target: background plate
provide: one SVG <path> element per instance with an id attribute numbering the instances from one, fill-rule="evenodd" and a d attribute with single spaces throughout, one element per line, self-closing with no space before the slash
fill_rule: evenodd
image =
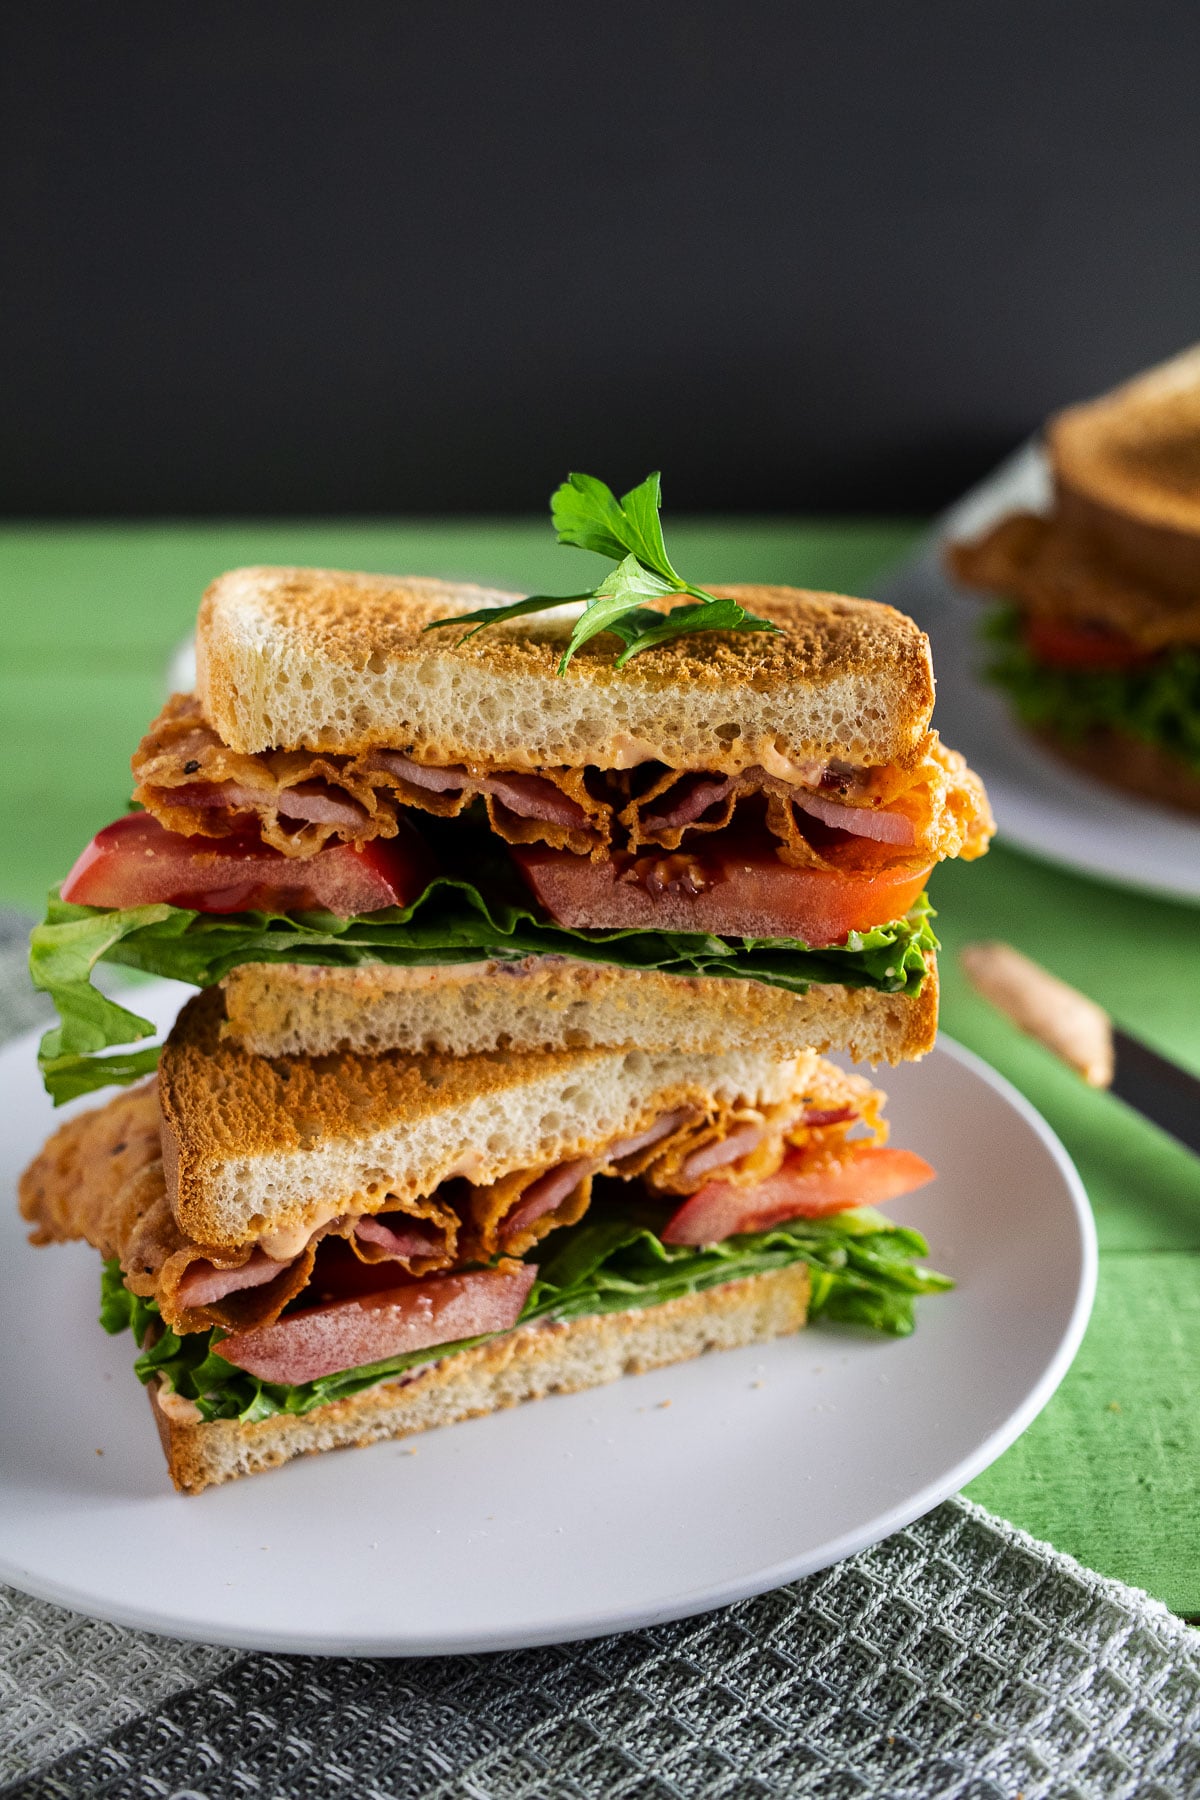
<path id="1" fill-rule="evenodd" d="M 971 537 L 1014 508 L 1045 510 L 1049 499 L 1049 477 L 1040 448 L 1028 444 L 940 520 L 910 559 L 877 587 L 877 596 L 911 615 L 931 637 L 939 688 L 934 722 L 944 741 L 963 753 L 986 783 L 1002 840 L 1047 860 L 1110 881 L 1183 900 L 1200 901 L 1200 821 L 1110 789 L 1045 752 L 1016 722 L 1002 693 L 979 676 L 986 653 L 979 636 L 985 607 L 980 595 L 960 589 L 943 570 L 940 548 L 945 537 Z"/>
<path id="2" fill-rule="evenodd" d="M 1075 1354 L 1092 1302 L 1097 1258 L 1091 1212 L 1075 1170 L 1051 1131 L 1022 1098 L 969 1053 L 945 1039 L 924 1063 L 887 1073 L 894 1142 L 924 1153 L 940 1171 L 936 1184 L 890 1209 L 930 1238 L 933 1263 L 958 1279 L 956 1292 L 923 1301 L 915 1337 L 884 1341 L 830 1326 L 389 1444 L 310 1459 L 188 1499 L 171 1492 L 147 1403 L 131 1372 L 132 1342 L 98 1328 L 98 1257 L 86 1245 L 30 1249 L 10 1195 L 18 1174 L 54 1123 L 27 1036 L 0 1052 L 0 1284 L 12 1358 L 0 1395 L 0 1577 L 33 1594 L 123 1624 L 249 1649 L 340 1654 L 430 1654 L 502 1649 L 590 1636 L 693 1614 L 813 1572 L 889 1534 L 938 1503 L 996 1458 L 1044 1405 Z M 137 991 L 143 1010 L 166 1024 L 185 990 L 160 982 Z"/>

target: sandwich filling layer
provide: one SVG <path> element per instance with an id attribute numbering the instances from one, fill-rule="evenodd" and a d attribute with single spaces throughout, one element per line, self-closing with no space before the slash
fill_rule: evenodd
<path id="1" fill-rule="evenodd" d="M 179 1227 L 163 1162 L 157 1089 L 151 1083 L 63 1126 L 22 1179 L 21 1204 L 39 1242 L 84 1237 L 108 1260 L 106 1313 L 138 1329 L 147 1354 L 142 1363 L 203 1417 L 261 1417 L 273 1410 L 301 1410 L 518 1326 L 593 1311 L 627 1309 L 800 1261 L 812 1268 L 814 1304 L 892 1331 L 911 1328 L 911 1296 L 941 1282 L 912 1269 L 920 1240 L 854 1210 L 920 1187 L 933 1173 L 917 1155 L 884 1147 L 880 1094 L 862 1079 L 810 1058 L 798 1066 L 792 1094 L 771 1103 L 650 1109 L 634 1128 L 581 1156 L 514 1171 L 482 1188 L 456 1177 L 399 1204 L 384 1190 L 367 1213 L 349 1205 L 282 1255 L 269 1230 L 235 1247 L 196 1244 Z"/>
<path id="2" fill-rule="evenodd" d="M 218 1330 L 182 1335 L 165 1326 L 156 1304 L 131 1293 L 114 1259 L 104 1266 L 101 1323 L 113 1334 L 131 1328 L 141 1352 L 134 1369 L 142 1383 L 156 1383 L 172 1418 L 182 1422 L 226 1419 L 248 1424 L 280 1414 L 301 1415 L 385 1383 L 411 1380 L 440 1361 L 513 1329 L 540 1329 L 588 1316 L 637 1311 L 775 1270 L 804 1265 L 809 1277 L 808 1320 L 830 1319 L 899 1336 L 912 1332 L 916 1297 L 949 1289 L 953 1282 L 922 1265 L 929 1248 L 918 1232 L 892 1224 L 870 1209 L 844 1211 L 826 1218 L 797 1219 L 702 1246 L 666 1244 L 637 1205 L 607 1205 L 561 1233 L 536 1267 L 529 1262 L 483 1272 L 491 1287 L 466 1301 L 460 1277 L 432 1277 L 429 1284 L 457 1282 L 460 1289 L 429 1309 L 432 1323 L 457 1317 L 470 1335 L 400 1349 L 375 1361 L 289 1381 L 312 1365 L 282 1360 L 296 1353 L 291 1345 L 269 1361 L 261 1343 L 233 1340 Z M 396 1335 L 421 1336 L 409 1298 L 389 1324 Z"/>
<path id="3" fill-rule="evenodd" d="M 1182 763 L 1200 785 L 1200 643 L 1146 655 L 1133 644 L 1100 630 L 1074 632 L 1039 630 L 1015 607 L 999 611 L 987 624 L 992 652 L 988 675 L 1006 691 L 1020 718 L 1033 729 L 1049 732 L 1069 746 L 1085 747 L 1102 734 L 1116 739 L 1114 764 L 1121 762 L 1120 739 L 1148 747 Z M 1200 786 L 1193 803 L 1200 805 Z"/>
<path id="4" fill-rule="evenodd" d="M 145 892 L 145 871 L 156 867 L 164 845 L 141 839 L 144 831 L 171 838 L 167 852 L 182 844 L 193 871 L 196 840 L 176 838 L 143 814 L 131 814 L 116 827 L 119 858 L 134 870 L 140 887 L 122 889 L 123 904 L 74 904 L 53 893 L 46 920 L 32 933 L 30 967 L 34 985 L 53 996 L 61 1022 L 43 1037 L 39 1058 L 47 1089 L 60 1102 L 107 1085 L 134 1082 L 155 1068 L 159 1051 L 124 1048 L 154 1032 L 153 1025 L 94 986 L 93 972 L 102 959 L 208 988 L 244 964 L 423 967 L 551 956 L 688 978 L 736 978 L 803 995 L 820 984 L 912 996 L 920 991 L 937 944 L 920 884 L 886 890 L 893 916 L 866 929 L 846 928 L 839 942 L 815 946 L 801 933 L 756 935 L 743 925 L 727 934 L 687 929 L 658 930 L 635 922 L 602 932 L 548 922 L 495 858 L 486 832 L 463 842 L 462 872 L 438 875 L 402 903 L 395 900 L 370 912 L 330 910 L 329 900 L 304 891 L 286 911 L 257 910 L 259 873 L 231 867 L 225 849 L 208 852 L 227 898 L 253 910 L 208 911 Z M 817 923 L 835 923 L 838 877 L 819 871 L 794 871 L 790 877 Z M 250 851 L 250 861 L 269 854 L 281 866 L 311 870 L 329 858 L 350 858 L 355 882 L 371 877 L 371 860 L 392 848 L 373 844 L 360 852 L 337 845 L 300 864 L 275 852 Z"/>
<path id="5" fill-rule="evenodd" d="M 245 963 L 420 966 L 550 955 L 693 978 L 732 976 L 803 994 L 818 984 L 916 996 L 936 950 L 922 893 L 937 860 L 982 855 L 994 828 L 982 784 L 928 727 L 934 701 L 928 643 L 909 619 L 875 603 L 772 589 L 762 598 L 777 631 L 656 646 L 619 674 L 593 640 L 558 680 L 563 622 L 528 618 L 466 642 L 425 633 L 454 610 L 446 585 L 314 571 L 245 570 L 221 579 L 200 608 L 197 696 L 172 697 L 133 757 L 136 811 L 104 828 L 79 857 L 32 943 L 33 982 L 54 997 L 62 1023 L 42 1043 L 42 1073 L 56 1101 L 149 1071 L 155 1054 L 125 1049 L 151 1028 L 91 986 L 99 959 L 209 986 Z"/>
<path id="6" fill-rule="evenodd" d="M 306 857 L 331 840 L 359 844 L 396 835 L 405 812 L 455 819 L 475 804 L 496 836 L 509 845 L 542 844 L 599 860 L 649 847 L 675 852 L 683 841 L 749 821 L 790 867 L 857 866 L 866 845 L 884 845 L 926 868 L 936 858 L 978 852 L 986 841 L 986 808 L 977 779 L 929 731 L 906 760 L 875 769 L 827 762 L 799 770 L 785 759 L 735 770 L 671 768 L 649 759 L 624 768 L 568 767 L 505 769 L 484 761 L 445 766 L 414 756 L 409 749 L 372 748 L 353 756 L 295 750 L 245 754 L 230 750 L 207 721 L 195 696 L 175 695 L 155 722 L 133 757 L 135 799 L 174 833 L 218 837 L 256 832 L 265 843 L 291 857 Z"/>
<path id="7" fill-rule="evenodd" d="M 179 1224 L 177 1186 L 163 1160 L 164 1127 L 157 1083 L 149 1083 L 63 1125 L 21 1179 L 21 1208 L 41 1243 L 82 1237 L 118 1263 L 132 1291 L 155 1302 L 167 1324 L 184 1333 L 215 1326 L 231 1331 L 273 1326 L 289 1309 L 363 1295 L 435 1274 L 460 1272 L 529 1253 L 550 1233 L 585 1216 L 598 1181 L 636 1182 L 667 1240 L 728 1235 L 727 1219 L 742 1226 L 801 1204 L 810 1211 L 840 1206 L 851 1181 L 853 1199 L 879 1198 L 920 1171 L 906 1152 L 884 1151 L 883 1096 L 864 1080 L 809 1055 L 798 1062 L 792 1087 L 775 1100 L 703 1101 L 651 1111 L 619 1134 L 548 1163 L 511 1169 L 482 1185 L 458 1174 L 421 1191 L 395 1192 L 385 1180 L 368 1199 L 361 1188 L 314 1206 L 311 1226 L 280 1231 L 274 1218 L 237 1244 L 198 1241 Z"/>
<path id="8" fill-rule="evenodd" d="M 1065 510 L 1062 491 L 1053 517 L 1018 512 L 1002 519 L 977 541 L 949 545 L 948 560 L 957 580 L 1006 599 L 984 626 L 992 648 L 987 674 L 1007 693 L 1021 720 L 1074 759 L 1132 790 L 1200 810 L 1200 592 L 1193 581 L 1178 587 L 1116 555 L 1092 528 Z"/>

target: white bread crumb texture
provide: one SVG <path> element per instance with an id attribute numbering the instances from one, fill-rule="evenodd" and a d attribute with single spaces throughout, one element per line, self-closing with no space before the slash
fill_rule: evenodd
<path id="1" fill-rule="evenodd" d="M 442 1112 L 403 1118 L 351 1138 L 321 1138 L 298 1149 L 204 1159 L 177 1200 L 178 1222 L 198 1240 L 216 1245 L 241 1243 L 265 1233 L 309 1232 L 326 1219 L 342 1213 L 376 1211 L 387 1201 L 406 1202 L 431 1193 L 440 1183 L 461 1175 L 483 1187 L 515 1170 L 558 1164 L 641 1128 L 661 1113 L 683 1104 L 769 1106 L 787 1097 L 814 1057 L 783 1059 L 744 1050 L 710 1058 L 629 1050 L 591 1056 L 583 1069 L 570 1060 L 499 1096 L 485 1095 Z"/>
<path id="2" fill-rule="evenodd" d="M 786 1058 L 804 1050 L 848 1050 L 857 1060 L 894 1061 L 920 1055 L 930 1047 L 936 1012 L 936 977 L 931 973 L 932 995 L 907 997 L 817 983 L 803 995 L 742 978 L 692 977 L 549 957 L 418 968 L 378 964 L 346 969 L 305 965 L 243 964 L 222 981 L 228 1017 L 222 1033 L 245 1050 L 267 1056 L 397 1052 L 467 1056 L 500 1049 L 524 1052 L 633 1047 L 653 1052 L 670 1051 L 683 1042 L 699 1055 L 751 1050 Z"/>
<path id="3" fill-rule="evenodd" d="M 784 634 L 701 634 L 717 643 L 705 650 L 682 641 L 615 672 L 610 649 L 592 642 L 561 679 L 554 668 L 571 621 L 554 614 L 498 626 L 460 647 L 452 630 L 424 635 L 425 622 L 516 596 L 417 578 L 368 577 L 321 570 L 245 569 L 224 576 L 209 590 L 199 616 L 197 689 L 207 716 L 230 748 L 249 753 L 278 748 L 350 750 L 383 745 L 437 764 L 486 759 L 511 768 L 564 765 L 616 768 L 651 759 L 682 769 L 838 759 L 865 767 L 888 763 L 910 751 L 927 729 L 934 698 L 928 643 L 908 618 L 871 602 L 784 589 L 729 589 L 784 622 Z"/>

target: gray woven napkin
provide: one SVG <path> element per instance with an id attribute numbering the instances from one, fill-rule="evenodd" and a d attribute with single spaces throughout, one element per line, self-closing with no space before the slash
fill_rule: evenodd
<path id="1" fill-rule="evenodd" d="M 30 1800 L 326 1800 L 722 1800 L 775 1800 L 776 1796 L 937 1800 L 1176 1800 L 1200 1794 L 1200 1637 L 1145 1594 L 1103 1578 L 958 1497 L 877 1546 L 816 1576 L 703 1617 L 572 1646 L 424 1661 L 266 1656 L 185 1644 L 81 1617 L 6 1588 L 0 1592 L 0 1792 Z M 0 911 L 0 1037 L 43 1015 L 26 984 L 18 941 L 28 923 Z"/>

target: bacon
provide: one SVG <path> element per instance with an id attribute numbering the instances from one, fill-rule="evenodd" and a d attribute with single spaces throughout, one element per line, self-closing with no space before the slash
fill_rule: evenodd
<path id="1" fill-rule="evenodd" d="M 517 816 L 567 827 L 586 827 L 590 821 L 583 807 L 545 778 L 534 774 L 506 773 L 479 780 L 480 790 L 492 795 Z"/>
<path id="2" fill-rule="evenodd" d="M 277 810 L 282 817 L 346 827 L 358 827 L 367 816 L 364 808 L 344 794 L 339 793 L 323 781 L 308 781 L 281 789 L 277 798 Z M 252 812 L 273 798 L 269 791 L 234 782 L 208 784 L 194 783 L 171 790 L 174 804 L 193 807 L 206 811 Z"/>
<path id="3" fill-rule="evenodd" d="M 687 1183 L 714 1168 L 725 1166 L 752 1152 L 767 1134 L 767 1124 L 745 1123 L 723 1138 L 710 1143 L 693 1152 L 683 1160 L 679 1172 L 680 1178 Z"/>
<path id="4" fill-rule="evenodd" d="M 588 826 L 588 817 L 582 806 L 561 791 L 554 782 L 536 773 L 506 772 L 485 776 L 472 776 L 463 765 L 436 767 L 421 764 L 396 752 L 376 751 L 374 762 L 417 787 L 438 793 L 469 791 L 491 795 L 516 816 L 573 828 Z"/>
<path id="5" fill-rule="evenodd" d="M 459 791 L 469 783 L 470 778 L 465 767 L 452 765 L 441 767 L 421 764 L 396 752 L 377 750 L 373 754 L 373 765 L 395 774 L 415 786 L 437 793 Z"/>
<path id="6" fill-rule="evenodd" d="M 903 814 L 869 806 L 850 806 L 798 790 L 793 796 L 793 803 L 828 826 L 883 843 L 906 847 L 915 845 L 915 833 L 912 820 Z"/>
<path id="7" fill-rule="evenodd" d="M 361 1218 L 355 1223 L 354 1234 L 358 1240 L 384 1250 L 386 1259 L 403 1260 L 434 1255 L 445 1246 L 446 1230 L 431 1221 L 393 1213 L 385 1217 L 371 1216 Z"/>
<path id="8" fill-rule="evenodd" d="M 663 1115 L 649 1127 L 634 1136 L 609 1146 L 606 1155 L 606 1161 L 616 1163 L 637 1153 L 659 1142 L 691 1119 L 694 1115 L 694 1109 L 686 1107 Z"/>
<path id="9" fill-rule="evenodd" d="M 676 851 L 685 835 L 718 832 L 736 821 L 747 825 L 790 866 L 827 866 L 805 831 L 805 819 L 818 819 L 861 840 L 938 855 L 980 854 L 992 827 L 982 790 L 963 764 L 930 733 L 913 760 L 867 771 L 813 765 L 808 786 L 802 764 L 752 765 L 735 774 L 640 764 L 636 770 L 560 767 L 535 771 L 424 764 L 399 749 L 373 748 L 354 756 L 298 750 L 241 754 L 229 750 L 205 720 L 195 697 L 173 696 L 134 754 L 135 798 L 172 831 L 218 837 L 243 832 L 251 815 L 265 843 L 291 857 L 309 858 L 333 837 L 358 845 L 396 836 L 406 809 L 454 818 L 481 796 L 493 831 L 511 845 L 539 843 L 597 859 L 640 846 Z M 854 852 L 844 841 L 826 849 L 839 860 Z"/>
<path id="10" fill-rule="evenodd" d="M 566 1163 L 542 1175 L 525 1190 L 515 1208 L 504 1217 L 502 1231 L 506 1239 L 524 1230 L 553 1211 L 587 1176 L 595 1173 L 602 1165 L 601 1161 L 585 1158 Z"/>
<path id="11" fill-rule="evenodd" d="M 189 1265 L 177 1288 L 178 1301 L 187 1307 L 211 1306 L 235 1293 L 266 1285 L 290 1268 L 294 1259 L 279 1261 L 269 1258 L 262 1249 L 256 1247 L 247 1262 L 240 1267 L 222 1269 L 207 1261 L 199 1260 Z"/>
<path id="12" fill-rule="evenodd" d="M 312 781 L 297 784 L 285 789 L 280 796 L 279 811 L 285 817 L 323 824 L 356 827 L 367 817 L 365 809 L 343 794 L 339 794 L 324 782 Z"/>
<path id="13" fill-rule="evenodd" d="M 697 820 L 713 806 L 724 800 L 737 784 L 738 778 L 725 778 L 704 774 L 685 777 L 664 795 L 656 797 L 670 802 L 665 809 L 641 813 L 639 821 L 641 831 L 646 834 L 678 829 Z M 763 775 L 764 771 L 754 769 L 746 771 L 747 776 Z"/>
<path id="14" fill-rule="evenodd" d="M 681 1188 L 714 1169 L 723 1168 L 750 1155 L 762 1143 L 770 1128 L 765 1121 L 747 1123 L 692 1152 L 683 1159 L 674 1178 Z M 809 1108 L 803 1113 L 801 1124 L 811 1129 L 850 1122 L 860 1115 L 852 1104 L 837 1107 Z"/>
<path id="15" fill-rule="evenodd" d="M 536 1264 L 508 1264 L 501 1267 L 452 1275 L 434 1275 L 374 1294 L 298 1311 L 270 1325 L 232 1334 L 219 1343 L 222 1358 L 262 1380 L 292 1386 L 418 1351 L 514 1328 L 537 1274 Z"/>

